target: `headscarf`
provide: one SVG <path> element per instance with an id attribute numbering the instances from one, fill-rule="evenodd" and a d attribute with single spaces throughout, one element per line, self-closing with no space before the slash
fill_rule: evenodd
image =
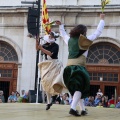
<path id="1" fill-rule="evenodd" d="M 59 35 L 53 31 L 48 35 L 46 35 L 42 38 L 47 42 L 50 43 L 54 43 L 56 40 L 57 37 L 58 39 Z M 51 36 L 54 38 L 50 38 L 50 34 Z"/>
<path id="2" fill-rule="evenodd" d="M 55 39 L 54 38 L 50 39 L 49 36 L 50 35 L 45 35 L 43 38 L 46 42 L 51 43 L 55 42 Z"/>

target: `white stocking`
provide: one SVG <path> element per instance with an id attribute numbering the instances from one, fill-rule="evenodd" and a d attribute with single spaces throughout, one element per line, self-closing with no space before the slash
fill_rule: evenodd
<path id="1" fill-rule="evenodd" d="M 51 94 L 50 94 L 46 92 L 47 98 L 47 104 L 50 104 L 51 102 Z"/>
<path id="2" fill-rule="evenodd" d="M 81 112 L 82 110 L 85 111 L 84 99 L 80 99 L 79 101 L 79 105 Z"/>
<path id="3" fill-rule="evenodd" d="M 76 110 L 76 106 L 77 106 L 79 101 L 81 97 L 81 92 L 80 91 L 76 91 L 73 96 L 73 100 L 71 106 L 72 109 Z"/>

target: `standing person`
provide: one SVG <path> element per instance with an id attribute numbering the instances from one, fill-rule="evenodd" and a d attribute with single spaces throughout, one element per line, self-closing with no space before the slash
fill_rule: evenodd
<path id="1" fill-rule="evenodd" d="M 80 116 L 80 115 L 76 109 L 76 106 L 79 104 L 82 111 L 81 110 L 81 115 L 86 115 L 87 113 L 85 110 L 84 102 L 83 98 L 85 98 L 89 96 L 90 86 L 90 78 L 88 73 L 85 67 L 86 65 L 86 59 L 88 52 L 88 50 L 93 41 L 94 40 L 101 35 L 102 32 L 105 24 L 104 21 L 104 14 L 102 14 L 100 15 L 100 19 L 101 19 L 99 23 L 96 31 L 91 35 L 87 37 L 86 38 L 87 28 L 86 26 L 81 24 L 73 28 L 70 32 L 70 38 L 66 33 L 63 24 L 62 26 L 60 21 L 56 21 L 56 25 L 57 23 L 59 25 L 59 29 L 61 37 L 63 37 L 63 39 L 68 46 L 68 51 L 69 53 L 68 58 L 68 62 L 66 67 L 64 70 L 63 76 L 64 82 L 71 95 L 73 96 L 73 100 L 71 106 L 71 110 L 70 108 L 69 114 L 71 114 L 75 116 Z"/>
<path id="2" fill-rule="evenodd" d="M 98 89 L 98 92 L 96 93 L 97 95 L 100 94 L 102 98 L 103 94 L 101 90 L 102 89 Z"/>
<path id="3" fill-rule="evenodd" d="M 45 53 L 45 61 L 42 62 L 38 64 L 40 70 L 41 82 L 43 89 L 46 93 L 47 97 L 47 103 L 46 110 L 49 110 L 52 105 L 51 95 L 52 96 L 57 95 L 62 91 L 62 87 L 60 86 L 59 88 L 59 84 L 61 84 L 62 78 L 62 73 L 63 67 L 62 63 L 58 60 L 58 55 L 59 47 L 57 43 L 55 43 L 56 39 L 58 36 L 55 32 L 51 32 L 49 35 L 45 35 L 43 38 L 47 43 L 46 42 L 43 46 L 37 42 L 39 41 L 37 39 L 36 44 L 36 48 L 37 50 L 41 50 L 44 55 Z M 60 81 L 56 86 L 55 84 L 60 80 Z"/>

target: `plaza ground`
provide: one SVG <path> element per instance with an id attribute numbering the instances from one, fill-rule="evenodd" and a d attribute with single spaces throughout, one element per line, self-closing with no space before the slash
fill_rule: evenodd
<path id="1" fill-rule="evenodd" d="M 75 117 L 71 115 L 68 114 L 70 107 L 69 105 L 53 105 L 50 110 L 46 111 L 45 109 L 46 105 L 45 104 L 29 103 L 1 103 L 0 106 L 0 120 L 119 120 L 120 118 L 120 109 L 110 108 L 103 108 L 91 107 L 87 107 L 88 111 L 88 115 L 87 116 Z M 77 108 L 78 110 L 80 109 L 78 108 Z"/>

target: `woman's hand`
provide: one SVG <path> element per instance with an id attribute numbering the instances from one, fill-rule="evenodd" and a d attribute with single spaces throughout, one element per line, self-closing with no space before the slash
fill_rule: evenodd
<path id="1" fill-rule="evenodd" d="M 56 23 L 57 25 L 61 25 L 61 22 L 57 20 Z"/>
<path id="2" fill-rule="evenodd" d="M 36 50 L 40 50 L 39 49 L 38 45 L 39 47 L 39 43 L 36 39 Z"/>
<path id="3" fill-rule="evenodd" d="M 50 56 L 52 56 L 52 53 L 49 51 L 43 48 L 41 44 L 39 42 L 39 37 L 37 37 L 36 40 L 36 50 L 40 50 L 44 53 Z"/>
<path id="4" fill-rule="evenodd" d="M 36 50 L 39 50 L 39 42 L 37 37 L 36 40 Z"/>
<path id="5" fill-rule="evenodd" d="M 36 50 L 41 50 L 42 46 L 43 45 L 39 44 L 38 40 L 36 40 Z"/>
<path id="6" fill-rule="evenodd" d="M 103 21 L 105 17 L 105 14 L 100 14 L 100 17 Z"/>
<path id="7" fill-rule="evenodd" d="M 38 48 L 41 50 L 43 48 L 41 44 L 39 44 Z"/>

